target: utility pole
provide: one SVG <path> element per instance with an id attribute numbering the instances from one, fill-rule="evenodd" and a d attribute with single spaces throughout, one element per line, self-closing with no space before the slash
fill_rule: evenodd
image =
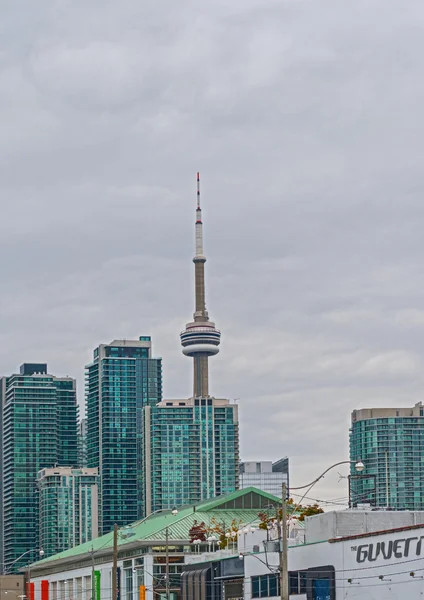
<path id="1" fill-rule="evenodd" d="M 170 600 L 170 591 L 169 570 L 169 531 L 167 526 L 165 531 L 166 555 L 166 563 L 165 567 L 166 569 L 165 573 L 166 583 L 166 600 Z"/>
<path id="2" fill-rule="evenodd" d="M 279 559 L 280 581 L 280 594 L 281 600 L 289 600 L 288 569 L 288 542 L 287 519 L 287 488 L 286 483 L 282 482 L 282 509 L 281 522 L 277 512 L 277 520 L 279 528 Z"/>
<path id="3" fill-rule="evenodd" d="M 113 533 L 113 557 L 112 580 L 112 600 L 117 600 L 117 571 L 118 549 L 118 525 L 115 523 Z"/>
<path id="4" fill-rule="evenodd" d="M 91 586 L 92 590 L 91 591 L 91 600 L 95 600 L 96 596 L 95 575 L 95 569 L 94 554 L 94 550 L 92 545 L 91 553 L 92 569 L 91 582 Z"/>

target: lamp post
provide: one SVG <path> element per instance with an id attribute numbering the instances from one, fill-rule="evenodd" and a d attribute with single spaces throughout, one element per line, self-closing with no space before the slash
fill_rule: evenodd
<path id="1" fill-rule="evenodd" d="M 244 551 L 246 551 L 246 537 L 248 533 L 253 533 L 256 529 L 255 527 L 251 526 L 246 526 L 238 531 L 237 533 L 239 536 L 243 535 L 244 537 L 243 543 Z"/>
<path id="2" fill-rule="evenodd" d="M 44 549 L 33 548 L 28 550 L 23 553 L 11 563 L 2 575 L 8 575 L 15 564 L 22 558 L 28 554 L 32 552 L 38 551 L 41 559 L 44 555 Z M 28 589 L 24 589 L 27 593 L 27 597 L 32 600 L 31 596 L 30 583 L 30 565 L 28 565 L 28 570 L 27 585 Z M 0 577 L 0 600 L 2 600 L 2 577 Z"/>
<path id="3" fill-rule="evenodd" d="M 166 581 L 166 600 L 170 600 L 170 592 L 169 569 L 169 530 L 168 525 L 165 530 L 166 550 L 166 563 L 165 567 L 166 571 L 165 573 Z M 172 516 L 176 516 L 178 514 L 178 510 L 174 507 L 171 512 Z"/>
<path id="4" fill-rule="evenodd" d="M 287 519 L 287 487 L 285 482 L 282 483 L 282 511 L 281 522 L 278 516 L 277 510 L 277 520 L 279 532 L 279 559 L 280 581 L 280 594 L 281 600 L 289 600 L 288 561 L 288 542 Z M 308 488 L 301 499 L 295 507 L 293 511 L 294 513 L 298 507 L 314 485 L 324 477 L 329 471 L 337 466 L 344 464 L 354 464 L 357 472 L 362 472 L 366 466 L 360 461 L 341 461 L 334 464 L 329 467 L 317 478 L 305 486 L 292 487 L 291 490 L 300 490 Z"/>
<path id="5" fill-rule="evenodd" d="M 215 550 L 215 543 L 216 543 L 218 539 L 215 535 L 212 535 L 207 538 L 208 546 L 208 551 L 210 552 L 212 546 L 212 552 L 216 551 Z"/>

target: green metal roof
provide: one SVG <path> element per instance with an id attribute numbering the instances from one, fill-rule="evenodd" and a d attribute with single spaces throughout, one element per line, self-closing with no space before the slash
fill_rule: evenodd
<path id="1" fill-rule="evenodd" d="M 178 514 L 174 516 L 170 510 L 161 511 L 137 522 L 131 524 L 118 530 L 118 542 L 119 550 L 124 550 L 126 545 L 130 548 L 137 542 L 165 542 L 165 531 L 168 527 L 168 540 L 173 541 L 189 541 L 189 531 L 195 521 L 199 523 L 204 522 L 206 526 L 211 525 L 212 521 L 218 522 L 229 528 L 234 520 L 239 525 L 245 525 L 259 521 L 258 513 L 267 506 L 282 503 L 279 498 L 253 487 L 249 487 L 218 498 L 204 501 L 194 506 L 185 506 L 178 509 Z M 101 551 L 108 552 L 112 551 L 113 543 L 113 531 L 91 541 L 32 564 L 31 570 L 37 570 L 37 567 L 53 566 L 55 561 L 73 562 L 79 557 L 83 559 L 92 552 L 99 555 Z"/>

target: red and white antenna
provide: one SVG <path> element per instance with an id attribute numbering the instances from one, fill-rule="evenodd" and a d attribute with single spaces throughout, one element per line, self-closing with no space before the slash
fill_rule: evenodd
<path id="1" fill-rule="evenodd" d="M 200 174 L 198 171 L 197 176 L 197 197 L 196 220 L 196 256 L 203 256 L 203 239 L 202 214 L 200 204 Z"/>

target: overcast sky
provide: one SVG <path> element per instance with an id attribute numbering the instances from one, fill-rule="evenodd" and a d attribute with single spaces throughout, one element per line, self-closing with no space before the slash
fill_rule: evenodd
<path id="1" fill-rule="evenodd" d="M 424 369 L 424 185 L 423 176 L 424 142 L 424 6 L 422 0 L 201 0 L 119 0 L 47 0 L 3 1 L 0 28 L 0 277 L 0 372 L 7 375 L 25 361 L 48 361 L 51 373 L 77 377 L 82 399 L 84 367 L 97 343 L 152 334 L 155 354 L 163 357 L 165 397 L 183 397 L 191 394 L 191 362 L 180 353 L 179 333 L 193 313 L 193 280 L 195 173 L 201 171 L 204 212 L 208 310 L 222 333 L 221 353 L 210 361 L 213 395 L 240 399 L 241 458 L 271 460 L 290 455 L 292 485 L 307 484 L 333 462 L 348 459 L 348 434 L 351 409 L 376 406 L 410 406 L 423 399 Z M 331 499 L 347 496 L 347 485 L 334 474 L 316 486 L 311 497 Z"/>

